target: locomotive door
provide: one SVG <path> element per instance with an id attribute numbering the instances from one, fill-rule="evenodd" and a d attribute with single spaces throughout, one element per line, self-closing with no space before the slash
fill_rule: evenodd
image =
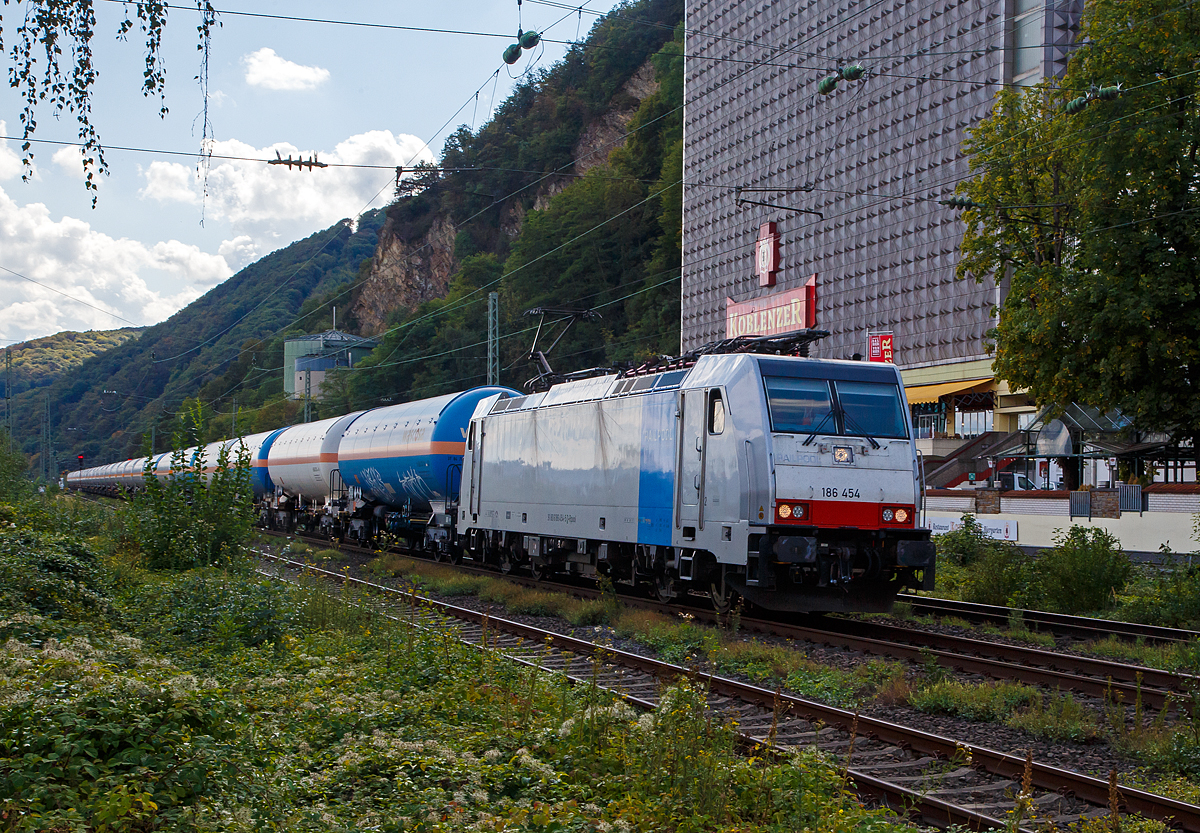
<path id="1" fill-rule="evenodd" d="M 677 480 L 677 495 L 678 507 L 676 527 L 694 526 L 703 528 L 702 509 L 703 502 L 704 460 L 706 439 L 705 422 L 705 408 L 706 392 L 702 390 L 688 390 L 681 393 L 682 420 L 679 436 L 679 468 L 680 476 Z"/>
<path id="2" fill-rule="evenodd" d="M 482 442 L 483 438 L 482 423 L 472 421 L 470 425 L 468 439 L 468 451 L 470 455 L 470 491 L 468 503 L 468 510 L 472 515 L 472 521 L 478 515 L 481 501 L 482 469 Z M 480 428 L 478 437 L 476 436 L 477 426 Z"/>

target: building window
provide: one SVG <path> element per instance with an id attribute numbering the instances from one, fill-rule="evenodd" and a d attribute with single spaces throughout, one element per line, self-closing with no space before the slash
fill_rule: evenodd
<path id="1" fill-rule="evenodd" d="M 931 439 L 936 437 L 945 433 L 945 416 L 942 414 L 918 414 L 916 427 L 918 439 Z"/>
<path id="2" fill-rule="evenodd" d="M 1046 0 L 1014 0 L 1011 31 L 1013 50 L 1011 60 L 1011 67 L 1013 82 L 1018 85 L 1029 86 L 1036 84 L 1044 78 L 1045 28 Z"/>
<path id="3" fill-rule="evenodd" d="M 994 412 L 990 410 L 986 411 L 960 411 L 955 413 L 955 433 L 964 438 L 974 437 L 989 431 L 993 430 Z"/>

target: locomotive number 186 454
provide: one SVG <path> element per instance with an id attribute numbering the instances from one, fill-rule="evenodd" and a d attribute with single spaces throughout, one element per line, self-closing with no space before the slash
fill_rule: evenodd
<path id="1" fill-rule="evenodd" d="M 822 487 L 822 497 L 827 498 L 835 498 L 860 499 L 860 493 L 858 489 L 850 488 Z"/>

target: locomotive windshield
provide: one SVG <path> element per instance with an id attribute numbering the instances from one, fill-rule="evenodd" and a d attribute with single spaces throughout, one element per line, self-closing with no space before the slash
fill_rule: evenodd
<path id="1" fill-rule="evenodd" d="M 833 407 L 829 384 L 827 380 L 764 376 L 773 430 L 777 432 L 811 434 L 823 431 L 830 433 L 836 433 Z"/>
<path id="2" fill-rule="evenodd" d="M 902 412 L 898 389 L 895 385 L 865 382 L 834 381 L 844 418 L 844 433 L 848 435 L 901 438 L 906 436 L 906 421 Z"/>
<path id="3" fill-rule="evenodd" d="M 778 433 L 813 434 L 821 433 L 851 436 L 901 438 L 907 437 L 906 423 L 897 386 L 893 384 L 839 380 L 810 379 L 764 375 L 772 430 Z"/>

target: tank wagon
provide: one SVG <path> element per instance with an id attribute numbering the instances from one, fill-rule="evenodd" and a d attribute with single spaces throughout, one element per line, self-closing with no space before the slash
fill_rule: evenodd
<path id="1" fill-rule="evenodd" d="M 151 471 L 161 476 L 169 475 L 172 459 L 172 452 L 164 452 L 148 457 L 141 457 L 121 462 L 68 473 L 65 480 L 68 488 L 113 496 L 119 495 L 123 490 L 131 491 L 143 488 L 147 461 L 151 461 Z M 250 459 L 252 487 L 256 496 L 269 492 L 273 487 L 267 471 L 265 454 L 271 444 L 285 429 L 249 435 L 237 440 L 225 440 L 185 449 L 184 454 L 188 472 L 202 474 L 209 483 L 217 466 L 222 448 L 228 448 L 231 460 L 237 451 L 235 444 L 240 442 Z"/>
<path id="2" fill-rule="evenodd" d="M 934 550 L 929 531 L 919 526 L 921 495 L 919 466 L 900 374 L 894 366 L 776 354 L 803 350 L 804 339 L 736 339 L 663 364 L 626 371 L 593 371 L 527 396 L 509 388 L 484 387 L 246 437 L 262 525 L 384 546 L 400 540 L 437 558 L 468 559 L 501 569 L 610 578 L 619 585 L 648 587 L 662 599 L 704 594 L 721 610 L 739 596 L 762 608 L 783 611 L 875 611 L 888 609 L 898 589 L 933 587 Z M 140 474 L 144 459 L 76 473 L 69 486 L 111 489 L 124 465 Z"/>

